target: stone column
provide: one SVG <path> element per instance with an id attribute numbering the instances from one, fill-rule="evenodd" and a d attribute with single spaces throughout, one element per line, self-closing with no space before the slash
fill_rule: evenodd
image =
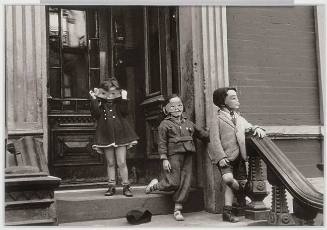
<path id="1" fill-rule="evenodd" d="M 214 112 L 217 108 L 213 105 L 212 98 L 212 93 L 216 88 L 228 85 L 228 71 L 226 11 L 226 7 L 216 6 L 192 7 L 179 7 L 180 29 L 180 54 L 181 78 L 186 78 L 193 82 L 191 89 L 182 86 L 182 91 L 190 90 L 194 91 L 194 112 L 190 115 L 194 115 L 195 121 L 199 126 L 208 127 L 212 130 L 217 127 L 210 127 Z M 217 167 L 212 164 L 207 154 L 208 148 L 201 143 L 198 143 L 198 150 L 202 153 L 197 159 L 197 171 L 198 178 L 205 178 L 196 182 L 199 186 L 204 188 L 205 200 L 205 209 L 210 212 L 221 213 L 224 200 L 222 180 Z"/>

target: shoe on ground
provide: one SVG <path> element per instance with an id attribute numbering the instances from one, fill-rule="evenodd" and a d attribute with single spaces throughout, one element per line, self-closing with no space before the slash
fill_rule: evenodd
<path id="1" fill-rule="evenodd" d="M 182 211 L 177 210 L 179 211 L 174 211 L 174 217 L 176 221 L 184 221 L 184 218 L 181 212 Z"/>
<path id="2" fill-rule="evenodd" d="M 223 216 L 223 221 L 234 223 L 239 222 L 240 220 L 239 218 L 235 216 L 232 212 L 232 206 L 225 206 L 223 209 L 223 213 L 222 218 Z"/>
<path id="3" fill-rule="evenodd" d="M 109 186 L 108 190 L 106 191 L 104 195 L 107 196 L 111 196 L 115 194 L 116 190 L 114 186 Z"/>
<path id="4" fill-rule="evenodd" d="M 145 193 L 148 194 L 154 191 L 154 190 L 153 186 L 158 183 L 158 180 L 156 179 L 155 179 L 151 180 L 151 181 L 148 185 L 145 190 Z"/>
<path id="5" fill-rule="evenodd" d="M 133 195 L 130 188 L 130 185 L 124 185 L 123 188 L 123 195 L 125 195 L 127 197 L 132 197 Z"/>

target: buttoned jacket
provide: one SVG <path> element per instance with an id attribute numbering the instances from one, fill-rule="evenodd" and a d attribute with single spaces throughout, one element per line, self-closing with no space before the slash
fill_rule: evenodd
<path id="1" fill-rule="evenodd" d="M 94 143 L 101 146 L 114 145 L 121 145 L 129 143 L 138 139 L 138 137 L 128 120 L 128 100 L 123 99 L 120 97 L 111 100 L 99 99 L 91 99 L 91 108 L 90 108 L 92 116 L 96 119 L 96 128 L 95 139 Z"/>
<path id="2" fill-rule="evenodd" d="M 172 155 L 177 153 L 194 152 L 196 151 L 193 139 L 193 135 L 194 136 L 203 140 L 204 141 L 209 141 L 209 133 L 206 131 L 198 127 L 192 122 L 188 120 L 184 116 L 180 122 L 176 122 L 172 117 L 168 116 L 161 122 L 158 128 L 158 152 L 161 159 L 167 159 L 167 156 Z"/>
<path id="3" fill-rule="evenodd" d="M 210 134 L 209 156 L 213 164 L 217 164 L 221 159 L 226 158 L 231 161 L 235 160 L 240 154 L 245 161 L 247 157 L 245 142 L 245 133 L 251 131 L 254 127 L 239 114 L 235 113 L 236 124 L 233 123 L 230 114 L 222 110 L 218 110 L 212 122 Z"/>

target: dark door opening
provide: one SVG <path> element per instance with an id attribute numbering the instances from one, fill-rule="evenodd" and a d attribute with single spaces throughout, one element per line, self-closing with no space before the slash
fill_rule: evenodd
<path id="1" fill-rule="evenodd" d="M 109 76 L 116 76 L 122 88 L 128 90 L 129 106 L 129 118 L 140 138 L 139 143 L 127 152 L 127 162 L 129 170 L 129 178 L 132 184 L 145 184 L 153 177 L 159 177 L 160 161 L 156 152 L 156 130 L 161 118 L 161 104 L 163 99 L 167 94 L 179 92 L 178 49 L 178 26 L 177 9 L 173 7 L 98 7 L 56 6 L 48 8 L 48 35 L 49 53 L 48 64 L 49 68 L 48 87 L 49 155 L 49 167 L 51 175 L 61 177 L 63 185 L 94 183 L 106 184 L 107 179 L 106 164 L 105 158 L 91 149 L 95 130 L 95 122 L 92 118 L 89 111 L 89 90 L 98 86 L 100 82 Z"/>

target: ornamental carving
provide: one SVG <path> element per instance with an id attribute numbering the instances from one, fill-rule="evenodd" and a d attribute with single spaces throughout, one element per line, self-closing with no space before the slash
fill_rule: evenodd
<path id="1" fill-rule="evenodd" d="M 18 191 L 6 192 L 5 195 L 5 202 L 21 201 L 32 200 L 52 199 L 54 198 L 54 193 L 49 190 L 37 190 L 35 191 Z"/>

